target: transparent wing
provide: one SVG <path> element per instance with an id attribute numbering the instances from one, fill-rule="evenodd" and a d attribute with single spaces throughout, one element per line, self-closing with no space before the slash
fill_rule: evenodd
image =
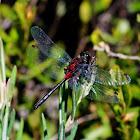
<path id="1" fill-rule="evenodd" d="M 96 100 L 106 102 L 112 103 L 116 103 L 120 101 L 118 96 L 117 92 L 112 90 L 113 89 L 110 89 L 105 86 L 95 83 L 94 84 L 91 88 L 91 89 L 89 93 L 86 97 L 92 100 Z"/>
<path id="2" fill-rule="evenodd" d="M 45 56 L 47 55 L 42 54 L 42 52 L 36 47 L 28 46 L 27 48 L 27 52 L 30 59 L 36 64 L 37 68 L 38 68 L 46 75 L 52 77 L 52 78 L 58 80 L 56 79 L 60 79 L 64 78 L 65 74 L 64 73 L 64 68 L 68 67 L 66 66 L 68 65 L 61 62 L 56 59 Z"/>
<path id="3" fill-rule="evenodd" d="M 35 26 L 31 28 L 31 32 L 34 39 L 38 46 L 39 47 L 35 47 L 29 46 L 27 47 L 27 51 L 28 55 L 30 58 L 37 66 L 45 75 L 48 75 L 55 79 L 57 79 L 65 76 L 64 72 L 64 68 L 66 68 L 69 63 L 69 62 L 71 59 L 69 55 L 61 48 L 51 41 L 51 39 L 47 36 L 43 30 Z"/>
<path id="4" fill-rule="evenodd" d="M 119 85 L 123 85 L 127 84 L 131 82 L 131 77 L 130 79 L 129 75 L 123 73 L 111 71 L 107 71 L 97 67 L 97 74 L 95 78 L 95 82 L 103 85 L 114 85 L 118 86 Z"/>
<path id="5" fill-rule="evenodd" d="M 94 80 L 90 80 L 85 78 L 87 77 L 82 77 L 82 80 L 80 79 L 76 76 L 72 77 L 69 81 L 69 86 L 74 90 L 77 95 L 78 93 L 77 97 L 81 96 L 81 99 L 85 97 L 86 97 L 92 100 L 96 100 L 104 102 L 115 103 L 119 102 L 119 98 L 117 92 L 113 90 L 108 88 L 104 85 L 100 85 L 100 84 L 94 82 Z"/>
<path id="6" fill-rule="evenodd" d="M 107 71 L 100 68 L 94 65 L 94 66 L 86 64 L 85 64 L 82 66 L 86 69 L 88 69 L 86 76 L 86 77 L 90 79 L 93 74 L 95 75 L 95 80 L 94 82 L 99 84 L 112 86 L 113 85 L 117 86 L 119 85 L 123 85 L 127 84 L 131 82 L 131 78 L 126 74 L 118 72 L 111 71 Z"/>
<path id="7" fill-rule="evenodd" d="M 93 66 L 85 64 L 79 64 L 78 69 L 77 69 L 75 74 L 69 81 L 69 85 L 76 93 L 77 94 L 81 94 L 79 95 L 83 98 L 86 96 L 91 99 L 101 101 L 113 103 L 115 103 L 119 102 L 119 98 L 117 92 L 111 89 L 107 88 L 107 86 L 116 85 L 121 85 L 126 84 L 130 82 L 129 76 L 122 73 L 118 73 L 114 72 L 109 73 L 109 71 L 105 71 L 99 68 L 95 65 Z M 102 79 L 98 79 L 100 75 Z M 104 79 L 102 78 L 104 75 Z M 106 78 L 105 76 L 106 74 Z M 114 79 L 115 77 L 115 81 Z M 120 81 L 117 81 L 118 80 Z"/>
<path id="8" fill-rule="evenodd" d="M 49 58 L 53 58 L 65 64 L 69 62 L 71 59 L 71 57 L 61 48 L 54 43 L 53 42 L 45 33 L 43 30 L 36 26 L 35 26 L 31 28 L 31 33 L 41 52 L 43 54 L 46 56 L 51 57 Z"/>

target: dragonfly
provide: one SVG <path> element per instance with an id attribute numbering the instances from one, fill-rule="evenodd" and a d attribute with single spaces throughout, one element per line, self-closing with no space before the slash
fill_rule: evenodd
<path id="1" fill-rule="evenodd" d="M 31 29 L 31 33 L 35 42 L 36 42 L 37 46 L 31 46 L 27 47 L 27 52 L 29 56 L 37 66 L 44 74 L 53 78 L 54 79 L 58 79 L 58 76 L 63 77 L 61 82 L 56 85 L 51 91 L 44 96 L 35 104 L 33 108 L 34 110 L 38 108 L 42 103 L 44 103 L 53 92 L 64 83 L 67 81 L 69 86 L 75 93 L 82 92 L 84 93 L 84 98 L 85 96 L 88 98 L 92 100 L 96 100 L 111 103 L 117 103 L 120 101 L 117 92 L 107 87 L 108 86 L 116 86 L 128 84 L 130 81 L 131 83 L 131 78 L 127 74 L 119 72 L 109 71 L 104 70 L 100 68 L 96 65 L 96 58 L 90 55 L 87 51 L 85 52 L 81 52 L 79 56 L 73 59 L 71 58 L 67 52 L 53 42 L 46 34 L 42 29 L 37 26 L 33 26 Z"/>

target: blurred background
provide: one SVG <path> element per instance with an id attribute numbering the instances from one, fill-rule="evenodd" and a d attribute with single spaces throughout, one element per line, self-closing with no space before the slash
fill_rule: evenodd
<path id="1" fill-rule="evenodd" d="M 9 0 L 4 0 L 0 2 L 0 35 L 2 39 L 5 53 L 6 73 L 7 78 L 10 77 L 13 66 L 16 65 L 17 69 L 16 86 L 13 93 L 12 106 L 16 111 L 16 118 L 13 131 L 11 135 L 11 139 L 14 139 L 16 130 L 19 123 L 20 119 L 24 119 L 24 124 L 23 139 L 30 140 L 37 140 L 43 138 L 43 129 L 41 121 L 41 112 L 45 114 L 49 137 L 53 139 L 57 138 L 58 129 L 59 93 L 58 95 L 59 89 L 39 108 L 35 111 L 32 110 L 34 104 L 44 95 L 58 83 L 49 77 L 45 76 L 39 71 L 37 69 L 29 58 L 26 49 L 28 45 L 35 45 L 30 30 L 32 26 L 38 26 L 43 29 L 46 33 L 54 42 L 65 50 L 73 58 L 83 51 L 88 50 L 91 55 L 95 55 L 97 59 L 97 65 L 103 69 L 109 70 L 114 66 L 118 67 L 119 66 L 122 71 L 130 76 L 132 80 L 130 84 L 119 88 L 123 96 L 123 100 L 118 104 L 111 104 L 88 100 L 89 99 L 84 98 L 77 108 L 75 119 L 79 119 L 79 124 L 75 139 L 112 140 L 116 139 L 137 140 L 140 127 L 139 109 L 140 105 L 140 51 L 139 47 L 140 43 L 140 35 L 139 31 L 140 27 L 140 0 Z M 71 112 L 72 106 L 72 100 L 71 91 L 69 91 L 68 100 L 68 116 Z"/>

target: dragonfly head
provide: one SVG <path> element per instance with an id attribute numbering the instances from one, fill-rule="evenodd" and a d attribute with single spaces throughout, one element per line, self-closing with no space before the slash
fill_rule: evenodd
<path id="1" fill-rule="evenodd" d="M 90 54 L 86 51 L 80 53 L 80 58 L 81 58 L 83 63 L 85 64 L 89 64 L 89 62 L 91 58 Z"/>

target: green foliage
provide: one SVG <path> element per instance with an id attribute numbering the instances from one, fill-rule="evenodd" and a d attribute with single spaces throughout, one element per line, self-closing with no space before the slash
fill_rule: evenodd
<path id="1" fill-rule="evenodd" d="M 63 0 L 59 1 L 55 4 L 50 4 L 50 1 L 39 1 L 39 2 L 23 0 L 18 0 L 14 3 L 9 5 L 1 1 L 0 8 L 0 35 L 4 43 L 4 51 L 2 46 L 2 42 L 0 39 L 0 139 L 24 139 L 28 140 L 39 139 L 46 139 L 50 138 L 56 134 L 58 139 L 74 139 L 74 137 L 80 139 L 121 139 L 126 140 L 130 139 L 135 140 L 140 139 L 140 129 L 138 120 L 140 117 L 139 110 L 140 94 L 140 85 L 139 60 L 120 59 L 119 57 L 110 57 L 110 51 L 131 56 L 135 55 L 140 56 L 139 46 L 140 42 L 140 34 L 139 30 L 140 16 L 139 12 L 140 6 L 139 0 L 127 1 L 125 5 L 118 1 L 104 0 L 97 0 L 69 1 Z M 77 52 L 82 51 L 86 42 L 90 41 L 97 46 L 104 50 L 102 43 L 109 46 L 107 53 L 102 51 L 96 51 L 97 65 L 102 68 L 108 70 L 112 70 L 118 72 L 124 72 L 131 76 L 132 82 L 127 85 L 115 87 L 111 87 L 119 93 L 120 101 L 118 104 L 110 104 L 87 100 L 80 88 L 78 93 L 72 91 L 72 95 L 68 93 L 68 83 L 64 85 L 61 88 L 59 92 L 59 108 L 58 110 L 57 94 L 50 97 L 46 103 L 35 111 L 32 110 L 34 103 L 39 99 L 57 83 L 63 78 L 64 74 L 63 72 L 62 75 L 56 74 L 60 79 L 55 81 L 48 76 L 45 76 L 40 72 L 49 67 L 53 72 L 55 62 L 50 59 L 38 66 L 41 70 L 41 71 L 35 66 L 33 61 L 28 58 L 26 46 L 36 45 L 31 36 L 30 31 L 31 28 L 34 24 L 39 26 L 47 31 L 54 41 L 65 38 L 59 42 L 59 46 L 65 48 L 73 55 L 76 53 L 73 50 Z M 53 55 L 58 55 L 52 50 Z M 73 48 L 77 46 L 81 46 L 78 48 Z M 47 87 L 43 87 L 45 83 Z M 80 131 L 76 131 L 78 127 Z M 59 125 L 58 122 L 58 115 L 59 117 Z M 41 121 L 41 115 L 42 117 L 42 124 Z M 27 48 L 32 49 L 32 47 Z"/>
<path id="2" fill-rule="evenodd" d="M 89 1 L 84 0 L 81 4 L 80 6 L 79 13 L 80 18 L 83 23 L 88 23 L 91 19 L 92 15 L 92 11 L 91 2 Z"/>
<path id="3" fill-rule="evenodd" d="M 107 9 L 110 5 L 112 1 L 113 0 L 99 0 L 97 1 L 96 1 L 93 3 L 95 8 L 93 9 L 95 13 L 97 13 L 102 12 L 102 11 Z M 99 7 L 99 5 L 100 5 L 100 6 Z"/>
<path id="4" fill-rule="evenodd" d="M 0 86 L 0 96 L 1 94 L 0 103 L 1 103 L 0 110 L 0 139 L 4 140 L 9 138 L 12 134 L 12 131 L 15 120 L 15 111 L 14 109 L 10 110 L 11 105 L 12 95 L 14 90 L 16 78 L 17 69 L 16 66 L 14 66 L 12 71 L 10 79 L 9 79 L 6 84 L 5 66 L 4 55 L 3 46 L 1 38 L 0 39 Z M 20 127 L 17 133 L 17 135 L 16 139 L 18 140 L 22 138 L 23 129 L 24 123 L 23 125 L 24 121 L 22 120 L 21 119 L 20 126 Z"/>
<path id="5" fill-rule="evenodd" d="M 67 138 L 67 140 L 73 140 L 75 137 L 78 126 L 78 123 L 76 122 L 71 130 L 70 134 Z"/>
<path id="6" fill-rule="evenodd" d="M 59 126 L 58 139 L 59 140 L 64 140 L 65 138 L 65 127 L 64 122 L 61 122 L 61 124 Z"/>
<path id="7" fill-rule="evenodd" d="M 17 134 L 16 140 L 22 139 L 23 131 L 24 126 L 24 122 L 25 121 L 21 120 L 19 130 Z"/>
<path id="8" fill-rule="evenodd" d="M 15 112 L 14 108 L 11 112 L 11 115 L 9 116 L 11 116 L 8 130 L 8 134 L 7 134 L 9 138 L 12 130 L 13 124 L 14 126 L 15 116 Z"/>
<path id="9" fill-rule="evenodd" d="M 61 140 L 65 139 L 65 125 L 66 121 L 67 109 L 67 99 L 68 95 L 66 94 L 65 94 L 64 90 L 63 85 L 62 85 L 59 92 L 59 126 L 58 139 Z M 67 85 L 66 88 L 68 88 Z"/>
<path id="10" fill-rule="evenodd" d="M 128 8 L 130 12 L 134 13 L 135 12 L 139 12 L 140 10 L 140 5 L 139 1 L 132 1 L 131 3 L 130 1 Z"/>
<path id="11" fill-rule="evenodd" d="M 44 133 L 44 140 L 50 140 L 48 139 L 47 130 L 46 121 L 43 113 L 42 114 L 42 120 Z"/>

